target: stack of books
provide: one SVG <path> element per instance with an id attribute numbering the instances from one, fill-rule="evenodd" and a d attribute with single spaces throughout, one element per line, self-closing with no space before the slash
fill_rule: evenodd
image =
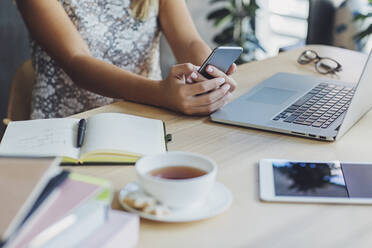
<path id="1" fill-rule="evenodd" d="M 32 248 L 51 247 L 88 247 L 92 248 L 99 247 L 135 247 L 139 234 L 139 216 L 111 209 L 111 202 L 113 197 L 112 184 L 105 180 L 59 170 L 60 159 L 50 158 L 22 158 L 0 157 L 0 195 L 1 199 L 0 224 L 0 247 L 9 248 L 19 248 L 28 247 Z"/>

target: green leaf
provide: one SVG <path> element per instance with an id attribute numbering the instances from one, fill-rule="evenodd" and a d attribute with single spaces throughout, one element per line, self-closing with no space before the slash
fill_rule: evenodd
<path id="1" fill-rule="evenodd" d="M 235 9 L 236 8 L 236 4 L 235 0 L 230 0 L 230 5 L 233 6 L 231 7 Z"/>
<path id="2" fill-rule="evenodd" d="M 247 39 L 247 41 L 251 42 L 253 44 L 258 48 L 264 52 L 266 53 L 266 51 L 260 44 L 258 40 L 251 39 Z"/>
<path id="3" fill-rule="evenodd" d="M 357 15 L 353 17 L 353 21 L 361 20 L 363 21 L 368 18 L 372 17 L 372 13 L 369 13 L 365 15 L 363 14 L 358 13 L 360 14 L 357 14 Z"/>
<path id="4" fill-rule="evenodd" d="M 255 17 L 256 13 L 256 12 L 259 8 L 259 7 L 256 2 L 255 0 L 251 0 L 249 4 L 244 4 L 244 8 L 246 15 L 247 16 L 251 17 Z"/>
<path id="5" fill-rule="evenodd" d="M 213 40 L 213 41 L 219 45 L 231 45 L 234 41 L 232 37 L 233 36 L 227 36 L 223 34 L 218 34 L 220 35 L 215 36 Z"/>
<path id="6" fill-rule="evenodd" d="M 370 24 L 368 28 L 361 32 L 360 32 L 353 37 L 358 41 L 359 41 L 368 36 L 372 34 L 372 24 Z"/>
<path id="7" fill-rule="evenodd" d="M 245 34 L 244 39 L 245 37 L 245 40 L 252 44 L 257 48 L 261 49 L 262 51 L 266 52 L 266 50 L 260 45 L 259 41 L 255 35 L 253 34 Z"/>
<path id="8" fill-rule="evenodd" d="M 214 37 L 214 42 L 215 42 L 220 45 L 225 45 L 230 44 L 234 42 L 233 35 L 233 33 L 234 27 L 231 25 L 221 31 L 221 33 L 220 33 Z"/>
<path id="9" fill-rule="evenodd" d="M 231 0 L 211 0 L 209 1 L 212 5 L 213 3 L 222 2 L 227 2 Z"/>
<path id="10" fill-rule="evenodd" d="M 230 14 L 230 10 L 227 8 L 221 8 L 223 9 L 218 9 L 214 11 L 209 14 L 208 13 L 207 20 L 217 19 L 221 19 L 225 17 Z"/>
<path id="11" fill-rule="evenodd" d="M 218 20 L 216 20 L 214 25 L 217 27 L 221 26 L 223 24 L 228 22 L 232 20 L 232 16 L 230 15 L 229 15 L 225 16 L 225 17 Z"/>
<path id="12" fill-rule="evenodd" d="M 243 56 L 240 57 L 237 62 L 242 63 L 246 62 L 254 58 L 253 54 L 256 49 L 260 49 L 266 53 L 265 49 L 261 45 L 256 37 L 254 32 L 254 28 L 246 33 L 236 33 L 234 32 L 242 32 L 242 29 L 240 27 L 243 19 L 247 18 L 251 21 L 247 24 L 252 26 L 253 21 L 255 20 L 256 12 L 259 8 L 256 0 L 245 1 L 243 0 L 210 0 L 211 3 L 223 2 L 226 3 L 225 7 L 214 11 L 207 16 L 208 20 L 214 20 L 214 23 L 217 27 L 228 23 L 227 27 L 221 32 L 214 37 L 214 41 L 219 45 L 229 45 L 242 46 L 244 49 Z M 241 1 L 243 9 L 238 8 L 238 1 Z M 235 33 L 237 37 L 234 38 Z"/>

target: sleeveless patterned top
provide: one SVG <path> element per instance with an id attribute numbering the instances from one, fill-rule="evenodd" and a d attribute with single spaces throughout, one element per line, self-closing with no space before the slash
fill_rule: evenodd
<path id="1" fill-rule="evenodd" d="M 151 10 L 149 18 L 145 21 L 137 20 L 131 15 L 130 0 L 59 0 L 72 22 L 88 45 L 92 56 L 117 66 L 128 71 L 153 79 L 161 79 L 161 74 L 159 58 L 159 47 L 160 29 L 158 23 L 158 5 Z M 63 117 L 112 103 L 116 100 L 90 92 L 75 85 L 68 76 L 46 52 L 35 42 L 31 40 L 31 47 L 32 61 L 36 76 L 32 99 L 31 114 L 31 119 Z"/>

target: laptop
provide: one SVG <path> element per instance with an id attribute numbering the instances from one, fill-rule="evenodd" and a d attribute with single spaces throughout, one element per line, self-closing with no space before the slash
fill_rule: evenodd
<path id="1" fill-rule="evenodd" d="M 372 53 L 371 51 L 357 85 L 333 80 L 332 79 L 286 73 L 278 73 L 259 84 L 248 92 L 239 97 L 211 115 L 211 119 L 216 122 L 236 125 L 272 131 L 321 140 L 334 141 L 341 137 L 365 114 L 369 111 L 372 106 Z"/>

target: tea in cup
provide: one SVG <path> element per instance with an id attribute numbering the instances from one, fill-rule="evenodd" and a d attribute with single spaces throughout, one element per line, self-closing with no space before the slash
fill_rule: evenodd
<path id="1" fill-rule="evenodd" d="M 168 152 L 160 154 L 145 156 L 138 160 L 136 164 L 136 171 L 139 183 L 145 192 L 151 195 L 157 200 L 163 204 L 171 208 L 185 208 L 199 206 L 203 204 L 215 183 L 217 167 L 214 161 L 205 156 L 194 153 L 184 152 Z"/>

